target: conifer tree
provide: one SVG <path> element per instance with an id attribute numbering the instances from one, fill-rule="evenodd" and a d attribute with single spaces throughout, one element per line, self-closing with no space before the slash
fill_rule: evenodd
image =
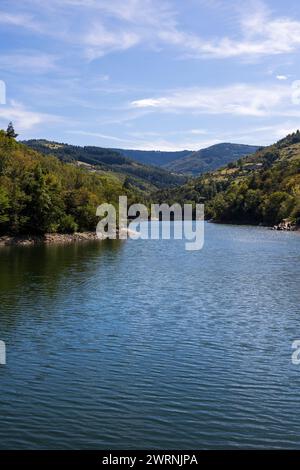
<path id="1" fill-rule="evenodd" d="M 18 135 L 17 133 L 16 135 L 13 125 L 11 121 L 8 125 L 6 133 L 7 136 L 15 139 Z"/>

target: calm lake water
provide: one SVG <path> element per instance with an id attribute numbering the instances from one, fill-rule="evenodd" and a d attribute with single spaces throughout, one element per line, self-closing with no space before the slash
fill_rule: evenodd
<path id="1" fill-rule="evenodd" d="M 207 224 L 203 251 L 185 252 L 184 241 L 139 241 L 91 243 L 68 246 L 13 247 L 0 249 L 0 339 L 7 343 L 7 366 L 0 366 L 0 449 L 47 449 L 216 448 L 300 448 L 300 367 L 291 363 L 291 343 L 300 336 L 300 234 L 275 232 L 261 228 L 238 227 Z"/>

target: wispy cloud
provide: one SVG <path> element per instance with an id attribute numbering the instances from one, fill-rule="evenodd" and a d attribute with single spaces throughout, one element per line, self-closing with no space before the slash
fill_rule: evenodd
<path id="1" fill-rule="evenodd" d="M 47 6 L 47 18 L 44 18 L 43 27 L 36 22 L 33 15 L 4 12 L 0 14 L 0 22 L 17 27 L 24 27 L 34 29 L 43 34 L 49 34 L 82 47 L 84 55 L 89 59 L 100 57 L 111 52 L 127 50 L 141 44 L 147 48 L 162 48 L 171 46 L 185 57 L 222 59 L 238 57 L 243 58 L 271 55 L 285 54 L 300 50 L 300 22 L 287 16 L 274 16 L 262 2 L 249 2 L 246 10 L 240 11 L 235 4 L 231 4 L 236 11 L 238 29 L 233 36 L 210 37 L 208 33 L 204 34 L 189 30 L 180 22 L 177 5 L 164 0 L 116 0 L 109 2 L 105 0 L 52 0 L 51 4 Z M 44 3 L 39 0 L 27 0 L 34 12 Z M 81 24 L 78 28 L 77 16 L 81 14 Z M 58 21 L 64 24 L 57 28 Z"/>
<path id="2" fill-rule="evenodd" d="M 79 130 L 70 130 L 66 133 L 71 134 L 99 138 L 101 139 L 108 140 L 121 143 L 129 143 L 131 144 L 135 141 L 129 140 L 115 136 L 103 134 L 103 133 L 87 131 Z"/>
<path id="3" fill-rule="evenodd" d="M 154 47 L 173 46 L 187 57 L 200 58 L 211 58 L 220 59 L 236 57 L 256 57 L 268 55 L 286 54 L 298 50 L 300 46 L 300 21 L 287 17 L 274 17 L 262 2 L 249 3 L 246 14 L 242 13 L 238 22 L 240 39 L 228 37 L 211 38 L 188 31 L 182 27 L 177 17 L 176 10 L 170 8 L 170 4 L 163 1 L 157 2 L 153 0 L 129 0 L 125 2 L 105 2 L 101 1 L 90 1 L 89 5 L 107 13 L 126 24 L 130 24 L 130 31 L 124 32 L 121 27 L 114 33 L 109 34 L 101 31 L 101 26 L 99 35 L 95 32 L 91 33 L 91 39 L 95 39 L 102 44 L 112 44 L 112 47 L 103 48 L 102 53 L 129 48 L 141 43 Z M 75 2 L 82 5 L 82 2 Z"/>
<path id="4" fill-rule="evenodd" d="M 0 23 L 3 24 L 20 27 L 30 28 L 35 29 L 36 27 L 32 16 L 26 14 L 10 13 L 4 11 L 0 11 Z"/>
<path id="5" fill-rule="evenodd" d="M 62 118 L 58 116 L 55 116 L 44 113 L 35 112 L 27 109 L 23 104 L 13 100 L 11 100 L 7 106 L 0 107 L 0 120 L 4 128 L 8 121 L 13 121 L 19 131 L 26 131 L 31 129 L 35 127 L 40 124 L 52 123 L 57 122 L 61 122 Z"/>
<path id="6" fill-rule="evenodd" d="M 87 45 L 86 54 L 89 59 L 94 59 L 102 56 L 110 52 L 124 50 L 128 49 L 136 45 L 140 42 L 140 37 L 136 33 L 129 31 L 110 31 L 106 29 L 103 25 L 99 24 L 95 24 L 90 27 L 90 31 L 82 38 L 83 42 Z"/>
<path id="7" fill-rule="evenodd" d="M 288 76 L 284 75 L 277 75 L 276 78 L 277 80 L 282 81 L 288 80 Z"/>
<path id="8" fill-rule="evenodd" d="M 272 10 L 259 0 L 248 0 L 246 9 L 238 0 L 201 0 L 186 2 L 179 0 L 52 0 L 46 3 L 42 0 L 1 0 L 0 24 L 2 33 L 0 61 L 1 78 L 6 80 L 10 99 L 13 92 L 21 102 L 30 103 L 30 108 L 13 101 L 0 110 L 1 124 L 13 119 L 19 131 L 28 129 L 51 136 L 51 123 L 59 122 L 56 114 L 69 116 L 64 126 L 57 125 L 53 137 L 73 134 L 75 140 L 95 141 L 110 146 L 157 149 L 197 148 L 218 140 L 234 140 L 241 127 L 256 123 L 262 131 L 253 131 L 252 138 L 262 142 L 265 133 L 271 139 L 284 130 L 291 128 L 300 116 L 298 89 L 292 89 L 290 82 L 300 75 L 295 53 L 300 51 L 300 17 L 294 9 L 266 0 Z M 278 120 L 291 119 L 291 125 L 279 126 Z M 233 128 L 232 134 L 225 135 L 226 127 Z M 247 128 L 240 138 L 247 141 Z M 293 92 L 297 99 L 292 103 Z M 272 127 L 275 121 L 277 128 Z"/>
<path id="9" fill-rule="evenodd" d="M 161 26 L 164 20 L 168 28 L 168 22 L 174 23 L 176 16 L 176 8 L 169 2 L 165 0 L 114 0 L 109 2 L 106 0 L 53 0 L 51 1 L 57 5 L 69 7 L 75 6 L 87 9 L 92 9 L 94 13 L 96 12 L 100 12 L 100 18 L 102 18 L 106 15 L 131 24 L 132 25 L 145 26 L 143 25 Z"/>
<path id="10" fill-rule="evenodd" d="M 268 145 L 278 140 L 295 131 L 298 127 L 298 121 L 288 121 L 274 124 L 257 126 L 255 127 L 248 125 L 246 128 L 238 130 L 233 130 L 230 132 L 219 134 L 223 141 L 229 141 L 239 143 L 245 143 L 257 145 L 259 144 L 264 145 Z"/>
<path id="11" fill-rule="evenodd" d="M 260 2 L 255 8 L 251 10 L 251 3 L 247 11 L 247 16 L 242 15 L 239 23 L 240 35 L 240 39 L 234 39 L 226 36 L 217 38 L 209 39 L 203 37 L 183 30 L 176 26 L 159 32 L 160 39 L 166 43 L 171 44 L 185 51 L 187 57 L 225 59 L 225 58 L 240 57 L 244 58 L 248 56 L 253 57 L 290 53 L 299 49 L 300 45 L 300 22 L 287 17 L 273 17 L 264 6 Z"/>
<path id="12" fill-rule="evenodd" d="M 47 72 L 52 69 L 55 69 L 57 65 L 56 62 L 59 59 L 56 56 L 44 53 L 39 53 L 27 51 L 20 52 L 16 52 L 9 54 L 4 54 L 0 55 L 0 69 L 3 70 L 14 71 L 18 70 L 36 72 Z"/>
<path id="13" fill-rule="evenodd" d="M 145 132 L 130 134 L 134 138 L 120 137 L 95 132 L 76 130 L 71 130 L 66 133 L 87 137 L 93 137 L 105 142 L 105 146 L 109 145 L 113 147 L 117 145 L 118 147 L 129 148 L 139 150 L 151 150 L 172 151 L 188 149 L 191 150 L 197 150 L 219 142 L 221 141 L 216 138 L 207 138 L 203 140 L 189 140 L 184 137 L 175 142 L 174 142 L 163 137 L 158 133 L 152 132 Z"/>
<path id="14" fill-rule="evenodd" d="M 286 113 L 286 109 L 291 103 L 291 91 L 290 87 L 281 85 L 271 86 L 256 86 L 244 84 L 238 84 L 225 87 L 217 88 L 213 87 L 181 89 L 156 98 L 144 98 L 131 102 L 131 107 L 136 108 L 147 108 L 150 110 L 159 110 L 171 112 L 186 112 L 188 111 L 205 114 L 228 114 L 242 116 L 253 116 L 258 117 L 270 115 L 281 111 L 284 105 Z"/>

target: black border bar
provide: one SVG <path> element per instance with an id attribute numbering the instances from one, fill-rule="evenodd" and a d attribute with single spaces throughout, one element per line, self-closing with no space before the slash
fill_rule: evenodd
<path id="1" fill-rule="evenodd" d="M 158 467 L 170 466 L 180 468 L 194 468 L 213 464 L 224 465 L 233 463 L 246 464 L 268 464 L 273 463 L 286 465 L 290 457 L 299 458 L 300 451 L 276 450 L 218 450 L 214 451 L 208 450 L 189 450 L 185 451 L 179 450 L 95 450 L 92 451 L 86 450 L 77 451 L 70 450 L 38 450 L 34 451 L 24 450 L 15 451 L 9 450 L 0 451 L 0 465 L 17 463 L 35 465 L 46 464 L 50 466 L 58 464 L 72 464 L 76 465 L 80 464 L 92 466 L 96 468 L 118 467 L 127 468 L 140 468 L 146 464 Z"/>

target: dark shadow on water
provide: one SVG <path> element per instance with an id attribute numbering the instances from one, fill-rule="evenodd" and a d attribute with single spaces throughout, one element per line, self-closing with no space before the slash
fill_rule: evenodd
<path id="1" fill-rule="evenodd" d="M 65 297 L 69 290 L 75 286 L 68 281 L 72 280 L 79 285 L 83 283 L 85 279 L 91 278 L 95 272 L 101 268 L 101 264 L 116 263 L 125 243 L 118 240 L 108 240 L 100 242 L 97 241 L 60 245 L 14 246 L 0 248 L 0 320 L 3 327 L 8 313 L 10 319 L 18 309 L 20 297 L 30 305 L 42 298 L 50 302 L 59 295 L 60 290 Z"/>

